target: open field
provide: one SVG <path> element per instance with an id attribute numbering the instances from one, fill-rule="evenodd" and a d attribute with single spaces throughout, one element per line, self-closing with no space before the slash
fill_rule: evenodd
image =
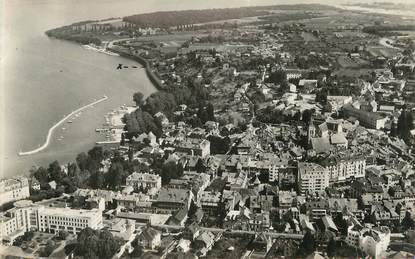
<path id="1" fill-rule="evenodd" d="M 362 75 L 366 75 L 370 74 L 373 70 L 369 69 L 356 69 L 348 68 L 346 69 L 342 69 L 335 72 L 332 74 L 339 76 L 354 77 L 358 77 Z"/>
<path id="2" fill-rule="evenodd" d="M 360 58 L 351 58 L 347 56 L 339 56 L 337 60 L 338 64 L 343 68 L 358 68 L 362 66 L 364 66 L 368 64 L 368 62 Z"/>
<path id="3" fill-rule="evenodd" d="M 379 46 L 369 46 L 368 45 L 367 50 L 372 56 L 376 57 L 380 57 L 380 56 L 388 58 L 391 58 L 397 55 L 399 51 L 395 49 Z"/>
<path id="4" fill-rule="evenodd" d="M 306 32 L 302 32 L 301 35 L 303 37 L 304 41 L 308 42 L 309 41 L 318 41 L 318 38 L 313 35 L 312 33 Z"/>

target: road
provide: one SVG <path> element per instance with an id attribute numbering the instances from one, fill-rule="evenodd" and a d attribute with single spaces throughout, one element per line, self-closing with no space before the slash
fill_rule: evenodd
<path id="1" fill-rule="evenodd" d="M 388 38 L 383 37 L 383 39 L 382 37 L 379 41 L 379 44 L 385 47 L 394 49 L 398 50 L 402 50 L 403 49 L 394 46 L 388 43 L 389 42 L 394 42 L 394 41 Z"/>

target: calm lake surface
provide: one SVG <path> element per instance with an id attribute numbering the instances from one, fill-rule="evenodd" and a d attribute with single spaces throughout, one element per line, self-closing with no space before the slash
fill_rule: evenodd
<path id="1" fill-rule="evenodd" d="M 0 3 L 2 36 L 0 42 L 1 52 L 0 77 L 2 89 L 0 94 L 1 102 L 1 142 L 0 178 L 26 174 L 33 165 L 46 166 L 55 159 L 63 163 L 74 160 L 77 153 L 89 150 L 101 136 L 95 132 L 95 128 L 100 127 L 104 121 L 104 115 L 124 104 L 131 104 L 131 96 L 136 91 L 140 91 L 147 95 L 155 91 L 143 69 L 132 69 L 114 70 L 118 63 L 133 65 L 132 61 L 87 50 L 76 44 L 46 37 L 44 32 L 49 29 L 79 21 L 93 19 L 102 19 L 152 11 L 195 8 L 209 8 L 219 6 L 234 6 L 250 4 L 250 1 L 234 1 L 219 4 L 221 1 L 176 1 L 166 0 L 154 1 L 82 0 L 11 0 Z M 105 95 L 109 96 L 108 100 L 86 110 L 71 124 L 66 123 L 57 129 L 48 148 L 38 154 L 22 157 L 17 156 L 18 151 L 27 151 L 36 148 L 44 143 L 48 129 L 63 117 L 72 111 Z M 64 140 L 57 140 L 62 136 Z"/>
<path id="2" fill-rule="evenodd" d="M 79 21 L 93 19 L 100 19 L 161 10 L 173 10 L 230 7 L 249 5 L 265 5 L 283 3 L 287 1 L 259 0 L 200 1 L 188 0 L 157 0 L 151 1 L 123 0 L 6 0 L 0 2 L 0 19 L 1 25 L 0 50 L 0 123 L 1 127 L 0 142 L 0 178 L 26 174 L 32 165 L 45 166 L 56 159 L 62 163 L 74 160 L 77 153 L 90 149 L 101 136 L 95 133 L 95 128 L 100 127 L 104 121 L 104 115 L 124 104 L 131 104 L 131 96 L 136 90 L 148 95 L 156 90 L 147 78 L 143 69 L 131 69 L 115 70 L 116 64 L 121 63 L 132 65 L 132 61 L 87 50 L 76 44 L 46 37 L 44 32 L 49 29 Z M 17 152 L 31 150 L 44 143 L 49 128 L 63 117 L 72 111 L 105 95 L 109 96 L 108 100 L 86 110 L 71 124 L 66 123 L 57 129 L 48 148 L 40 153 L 31 156 L 19 157 Z M 289 3 L 305 2 L 298 0 Z M 57 140 L 61 135 L 64 140 Z"/>

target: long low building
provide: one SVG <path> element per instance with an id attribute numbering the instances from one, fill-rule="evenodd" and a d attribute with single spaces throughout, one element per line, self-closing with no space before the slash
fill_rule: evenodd
<path id="1" fill-rule="evenodd" d="M 39 204 L 35 204 L 28 200 L 23 200 L 15 203 L 15 208 L 9 210 L 0 216 L 0 237 L 2 242 L 7 245 L 11 245 L 17 237 L 22 235 L 27 231 L 35 230 L 50 233 L 57 233 L 60 231 L 66 231 L 75 234 L 79 233 L 83 229 L 88 227 L 94 229 L 99 229 L 103 227 L 102 218 L 102 210 L 96 209 L 87 210 L 56 207 L 49 207 Z"/>
<path id="2" fill-rule="evenodd" d="M 379 114 L 375 112 L 370 112 L 358 109 L 357 109 L 350 104 L 347 104 L 343 106 L 343 110 L 344 116 L 349 117 L 353 117 L 357 119 L 361 125 L 369 128 L 376 129 L 381 129 L 385 127 L 385 122 L 386 124 L 387 118 L 383 117 Z"/>
<path id="3" fill-rule="evenodd" d="M 102 212 L 97 209 L 89 210 L 85 210 L 81 209 L 79 210 L 67 208 L 39 207 L 37 211 L 38 215 L 38 225 L 37 229 L 42 232 L 54 233 L 58 233 L 60 231 L 66 231 L 74 234 L 78 233 L 83 229 L 88 227 L 93 229 L 97 229 L 101 228 L 102 224 Z"/>

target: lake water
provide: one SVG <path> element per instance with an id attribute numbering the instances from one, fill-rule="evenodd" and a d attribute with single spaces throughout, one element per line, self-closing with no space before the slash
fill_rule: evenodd
<path id="1" fill-rule="evenodd" d="M 130 104 L 132 94 L 136 91 L 141 91 L 147 95 L 155 91 L 145 74 L 144 69 L 114 70 L 118 62 L 131 65 L 132 61 L 87 50 L 76 44 L 46 37 L 44 32 L 49 29 L 83 20 L 115 17 L 160 10 L 170 10 L 231 7 L 249 5 L 266 5 L 282 3 L 287 1 L 263 0 L 230 0 L 226 1 L 164 0 L 144 1 L 128 0 L 6 0 L 0 2 L 1 21 L 0 54 L 0 123 L 1 127 L 0 138 L 0 177 L 9 177 L 26 173 L 32 165 L 45 165 L 56 159 L 63 163 L 74 160 L 77 153 L 89 150 L 100 137 L 94 130 L 103 123 L 106 113 L 124 104 Z M 33 149 L 44 143 L 49 128 L 67 114 L 81 106 L 105 95 L 109 96 L 108 100 L 84 111 L 73 123 L 63 125 L 55 132 L 50 147 L 34 156 L 18 157 L 17 152 Z M 65 139 L 61 141 L 56 140 L 61 135 Z M 289 3 L 305 2 L 297 0 Z"/>

